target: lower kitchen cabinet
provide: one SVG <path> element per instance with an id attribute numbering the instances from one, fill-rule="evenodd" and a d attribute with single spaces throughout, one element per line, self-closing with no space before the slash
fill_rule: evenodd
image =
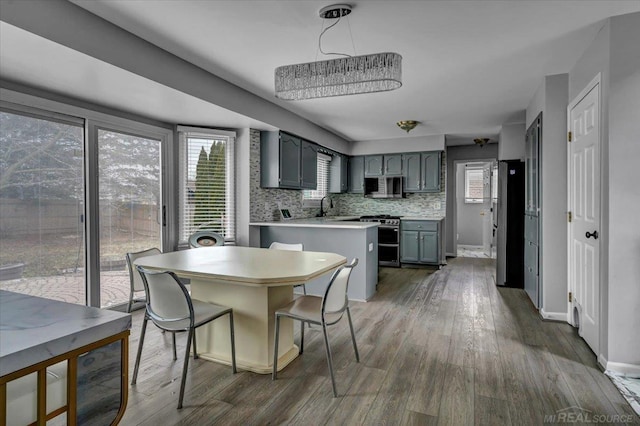
<path id="1" fill-rule="evenodd" d="M 440 265 L 444 263 L 443 254 L 442 224 L 443 220 L 401 220 L 401 263 L 405 263 L 435 265 Z"/>

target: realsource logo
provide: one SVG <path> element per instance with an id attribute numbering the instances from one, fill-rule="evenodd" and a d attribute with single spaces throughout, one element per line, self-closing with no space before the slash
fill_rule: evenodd
<path id="1" fill-rule="evenodd" d="M 633 417 L 630 415 L 608 414 L 594 414 L 592 411 L 584 409 L 578 406 L 573 406 L 559 410 L 554 414 L 544 416 L 544 423 L 581 423 L 598 423 L 602 424 L 609 423 L 629 423 L 633 421 Z"/>

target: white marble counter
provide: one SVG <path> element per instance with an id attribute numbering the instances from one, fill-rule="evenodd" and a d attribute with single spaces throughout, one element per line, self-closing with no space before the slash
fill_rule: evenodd
<path id="1" fill-rule="evenodd" d="M 332 217 L 313 218 L 301 219 L 295 219 L 283 221 L 265 222 L 253 222 L 249 224 L 252 226 L 264 226 L 287 227 L 310 228 L 332 228 L 355 229 L 365 229 L 378 226 L 378 223 L 364 222 L 359 222 L 359 216 L 336 216 Z"/>
<path id="2" fill-rule="evenodd" d="M 116 334 L 131 328 L 131 315 L 123 313 L 78 305 L 6 291 L 0 289 L 0 376 L 2 376 Z"/>

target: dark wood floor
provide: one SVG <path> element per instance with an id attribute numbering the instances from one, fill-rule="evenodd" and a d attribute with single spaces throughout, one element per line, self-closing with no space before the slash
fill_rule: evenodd
<path id="1" fill-rule="evenodd" d="M 290 423 L 305 425 L 336 424 L 397 425 L 463 424 L 535 425 L 545 423 L 545 416 L 569 412 L 583 416 L 621 416 L 628 423 L 640 423 L 639 419 L 609 380 L 597 367 L 595 356 L 568 324 L 542 321 L 522 290 L 498 288 L 494 285 L 494 262 L 486 259 L 456 258 L 440 271 L 420 269 L 381 269 L 377 294 L 370 302 L 351 304 L 361 359 L 360 364 L 355 362 L 346 320 L 330 329 L 339 396 L 333 399 L 320 329 L 316 327 L 305 332 L 305 353 L 284 369 L 275 383 L 270 376 L 241 371 L 233 376 L 229 367 L 202 360 L 190 362 L 183 410 L 176 409 L 182 363 L 172 361 L 170 336 L 161 334 L 155 327 L 149 327 L 137 386 L 129 387 L 129 404 L 122 424 L 257 425 Z M 133 369 L 143 311 L 134 312 L 130 351 L 130 373 Z M 185 335 L 178 335 L 179 350 L 184 350 Z"/>

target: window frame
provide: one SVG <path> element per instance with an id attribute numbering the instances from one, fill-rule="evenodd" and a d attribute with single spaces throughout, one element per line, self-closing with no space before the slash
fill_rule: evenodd
<path id="1" fill-rule="evenodd" d="M 177 126 L 178 139 L 177 186 L 178 184 L 176 216 L 176 241 L 178 249 L 184 249 L 189 247 L 188 240 L 189 235 L 182 235 L 186 232 L 190 234 L 196 231 L 192 226 L 190 232 L 184 228 L 187 179 L 188 168 L 185 168 L 188 160 L 188 138 L 194 138 L 217 140 L 225 140 L 227 145 L 225 149 L 226 163 L 225 177 L 226 175 L 225 194 L 226 212 L 229 222 L 225 224 L 225 244 L 235 244 L 237 240 L 237 213 L 235 208 L 236 204 L 236 155 L 235 150 L 236 132 L 217 129 L 185 126 Z"/>
<path id="2" fill-rule="evenodd" d="M 469 193 L 470 189 L 470 173 L 479 174 L 480 187 L 483 192 L 484 178 L 483 171 L 483 167 L 479 166 L 466 166 L 464 176 L 464 204 L 482 204 L 484 200 L 484 197 L 471 197 Z"/>

